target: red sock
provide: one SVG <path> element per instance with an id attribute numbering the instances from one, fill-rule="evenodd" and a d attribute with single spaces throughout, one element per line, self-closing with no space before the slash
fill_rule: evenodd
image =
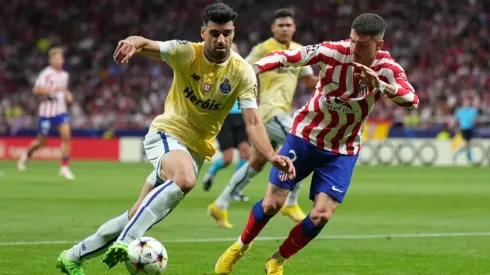
<path id="1" fill-rule="evenodd" d="M 69 164 L 69 157 L 62 157 L 61 164 L 63 166 L 68 166 Z"/>
<path id="2" fill-rule="evenodd" d="M 263 212 L 262 205 L 262 200 L 255 204 L 250 212 L 248 221 L 244 230 L 241 235 L 241 241 L 245 244 L 250 244 L 258 235 L 261 231 L 266 225 L 272 216 L 267 215 Z"/>
<path id="3" fill-rule="evenodd" d="M 296 253 L 307 245 L 315 237 L 311 237 L 305 234 L 301 221 L 291 230 L 289 235 L 280 247 L 279 250 L 280 255 L 284 258 L 287 259 Z"/>

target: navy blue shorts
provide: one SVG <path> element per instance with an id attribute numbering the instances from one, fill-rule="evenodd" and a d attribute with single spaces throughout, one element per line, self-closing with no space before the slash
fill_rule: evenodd
<path id="1" fill-rule="evenodd" d="M 64 123 L 68 123 L 70 120 L 69 116 L 66 112 L 61 114 L 54 117 L 39 117 L 38 122 L 38 134 L 41 135 L 48 135 L 49 131 L 52 127 L 57 127 Z"/>
<path id="2" fill-rule="evenodd" d="M 323 150 L 308 142 L 298 137 L 288 134 L 287 139 L 280 151 L 279 155 L 288 156 L 292 160 L 296 170 L 296 178 L 290 181 L 283 172 L 273 167 L 270 173 L 269 180 L 271 183 L 282 188 L 292 190 L 294 186 L 308 176 L 313 172 L 309 198 L 313 200 L 318 193 L 326 193 L 341 203 L 344 198 L 351 181 L 353 170 L 358 159 L 358 155 L 353 156 L 340 154 Z"/>

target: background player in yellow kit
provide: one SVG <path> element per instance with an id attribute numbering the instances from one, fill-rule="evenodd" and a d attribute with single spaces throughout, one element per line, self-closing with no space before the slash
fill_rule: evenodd
<path id="1" fill-rule="evenodd" d="M 260 115 L 273 145 L 277 146 L 283 144 L 293 123 L 291 114 L 293 98 L 297 85 L 298 79 L 304 81 L 308 88 L 314 88 L 318 81 L 310 66 L 298 67 L 282 68 L 259 75 L 259 87 L 260 91 L 259 110 Z M 264 167 L 268 159 L 255 148 L 250 156 L 249 161 L 236 171 L 229 183 L 215 202 L 208 206 L 208 213 L 217 221 L 218 225 L 227 228 L 233 228 L 228 219 L 228 208 L 233 199 L 233 194 L 239 192 L 249 183 L 250 179 L 257 175 Z M 271 27 L 273 37 L 255 46 L 245 60 L 251 64 L 267 54 L 275 51 L 299 48 L 301 45 L 292 40 L 296 28 L 293 11 L 288 9 L 281 9 L 275 12 Z M 285 204 L 281 212 L 297 222 L 303 220 L 305 215 L 298 204 L 297 198 L 300 187 L 299 183 L 289 194 Z"/>
<path id="2" fill-rule="evenodd" d="M 103 257 L 103 262 L 112 267 L 118 263 L 127 259 L 127 246 L 131 241 L 140 237 L 152 226 L 165 218 L 194 186 L 204 159 L 210 159 L 215 152 L 214 140 L 221 127 L 224 119 L 238 98 L 242 111 L 248 136 L 256 149 L 264 155 L 273 164 L 293 178 L 295 170 L 289 158 L 277 156 L 272 147 L 257 110 L 256 96 L 257 80 L 251 66 L 237 54 L 230 50 L 234 34 L 234 21 L 237 15 L 231 8 L 223 3 L 208 5 L 204 11 L 201 32 L 204 43 L 194 43 L 178 40 L 159 42 L 136 36 L 132 36 L 119 42 L 114 55 L 115 62 L 127 63 L 135 53 L 166 62 L 174 71 L 174 79 L 166 100 L 165 113 L 155 118 L 144 141 L 144 145 L 147 156 L 155 169 L 143 187 L 140 197 L 131 210 L 107 222 L 94 234 L 74 246 L 71 250 L 62 252 L 58 259 L 57 267 L 67 274 L 84 274 L 81 261 L 102 251 L 109 245 L 116 240 Z"/>

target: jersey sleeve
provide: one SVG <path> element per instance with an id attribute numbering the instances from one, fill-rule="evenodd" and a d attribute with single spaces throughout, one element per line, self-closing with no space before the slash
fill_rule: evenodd
<path id="1" fill-rule="evenodd" d="M 240 90 L 238 95 L 239 105 L 240 109 L 258 108 L 256 100 L 258 92 L 258 84 L 256 76 L 252 69 L 250 65 L 245 65 L 243 71 L 243 76 L 241 80 Z"/>
<path id="2" fill-rule="evenodd" d="M 47 70 L 42 70 L 36 79 L 34 86 L 39 86 L 45 88 L 46 88 L 48 80 L 48 77 Z"/>
<path id="3" fill-rule="evenodd" d="M 290 50 L 286 50 L 273 52 L 266 55 L 254 63 L 254 69 L 257 73 L 261 73 L 282 67 L 295 67 L 311 65 L 322 63 L 327 64 L 330 60 L 336 50 L 334 45 L 325 41 L 324 43 L 320 44 L 305 46 Z"/>
<path id="4" fill-rule="evenodd" d="M 160 50 L 160 56 L 163 61 L 167 63 L 172 68 L 180 66 L 188 63 L 195 58 L 195 54 L 194 49 L 192 45 L 189 41 L 183 40 L 171 40 L 169 41 L 159 41 L 157 42 L 159 46 Z"/>
<path id="5" fill-rule="evenodd" d="M 255 62 L 259 60 L 266 54 L 265 49 L 265 48 L 262 43 L 259 44 L 253 47 L 251 51 L 245 59 L 248 63 L 252 65 Z"/>
<path id="6" fill-rule="evenodd" d="M 403 68 L 395 61 L 385 63 L 384 68 L 380 71 L 380 75 L 386 77 L 388 81 L 388 83 L 396 87 L 396 92 L 392 95 L 387 95 L 388 98 L 392 100 L 396 104 L 410 110 L 417 108 L 419 102 L 419 98 L 416 94 L 414 89 L 408 81 L 406 74 Z"/>

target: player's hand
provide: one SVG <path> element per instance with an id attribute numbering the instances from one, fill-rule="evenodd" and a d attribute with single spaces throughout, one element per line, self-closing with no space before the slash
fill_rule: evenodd
<path id="1" fill-rule="evenodd" d="M 125 40 L 120 40 L 113 56 L 115 62 L 118 63 L 128 63 L 129 59 L 136 53 L 136 47 L 132 44 L 129 42 Z"/>
<path id="2" fill-rule="evenodd" d="M 274 156 L 269 159 L 269 160 L 275 167 L 284 172 L 287 174 L 289 179 L 292 180 L 296 177 L 296 171 L 294 166 L 290 158 L 286 157 L 287 156 L 274 155 Z"/>
<path id="3" fill-rule="evenodd" d="M 364 65 L 357 63 L 354 62 L 353 64 L 356 69 L 360 70 L 360 72 L 356 73 L 354 73 L 354 76 L 359 78 L 363 83 L 367 85 L 370 90 L 374 89 L 379 87 L 381 81 L 375 71 L 368 67 Z"/>
<path id="4" fill-rule="evenodd" d="M 65 95 L 65 99 L 67 103 L 72 104 L 74 102 L 74 98 L 72 93 L 68 89 L 64 89 L 63 91 Z"/>

